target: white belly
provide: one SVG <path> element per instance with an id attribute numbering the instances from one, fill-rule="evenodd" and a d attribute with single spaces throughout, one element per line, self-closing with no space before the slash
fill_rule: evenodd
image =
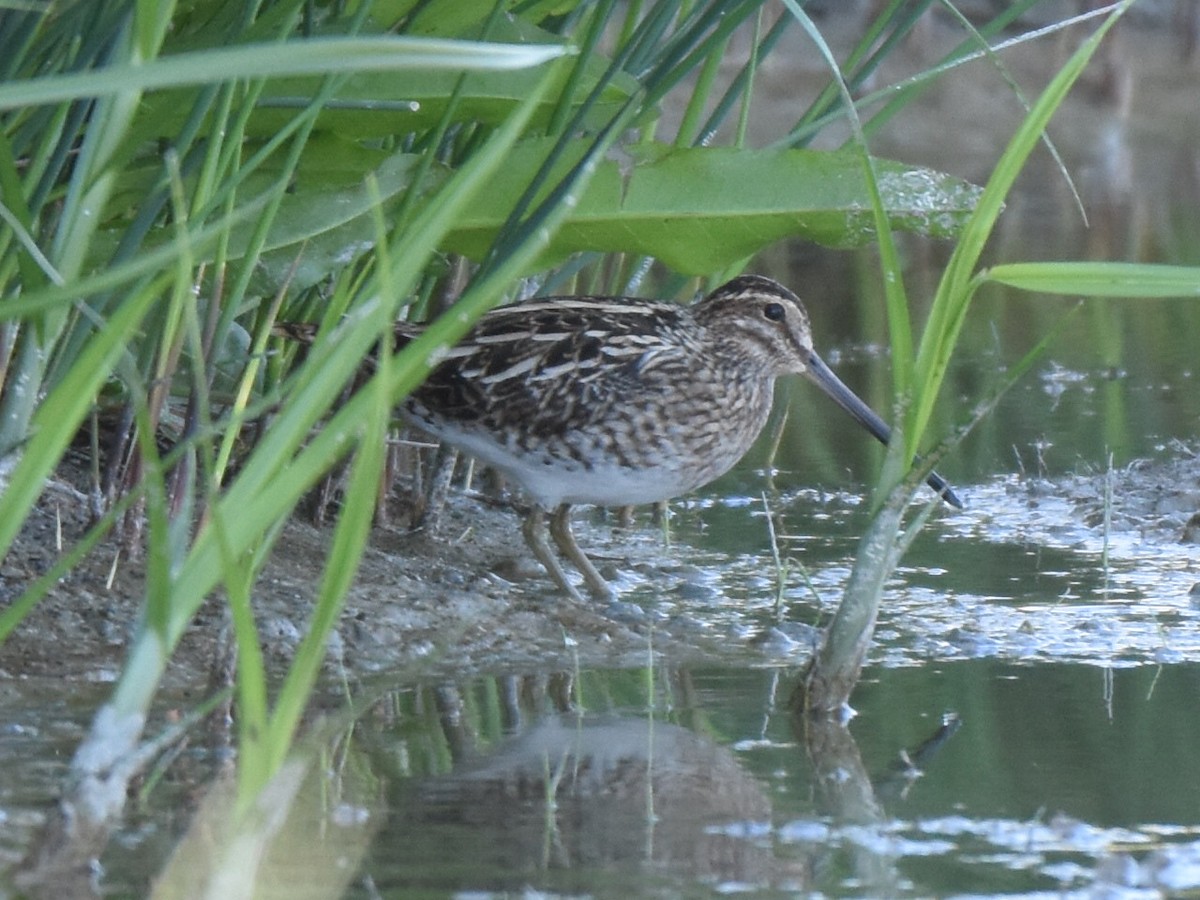
<path id="1" fill-rule="evenodd" d="M 706 459 L 703 466 L 686 466 L 679 457 L 668 453 L 655 466 L 633 468 L 620 465 L 607 458 L 592 458 L 589 466 L 573 459 L 542 453 L 519 453 L 497 444 L 488 436 L 442 424 L 437 430 L 438 436 L 504 473 L 521 484 L 539 505 L 549 510 L 563 503 L 616 506 L 648 504 L 678 496 L 707 483 L 727 471 L 743 454 L 745 448 L 730 447 L 725 459 Z"/>

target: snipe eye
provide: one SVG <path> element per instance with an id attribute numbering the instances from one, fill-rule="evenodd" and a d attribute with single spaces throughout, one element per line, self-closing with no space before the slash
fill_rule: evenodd
<path id="1" fill-rule="evenodd" d="M 763 314 L 766 319 L 775 322 L 780 322 L 784 320 L 786 316 L 786 311 L 783 305 L 775 302 L 767 303 L 763 308 Z"/>

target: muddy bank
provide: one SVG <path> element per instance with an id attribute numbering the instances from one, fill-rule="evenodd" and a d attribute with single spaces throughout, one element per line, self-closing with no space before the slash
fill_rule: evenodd
<path id="1" fill-rule="evenodd" d="M 403 526 L 376 526 L 328 652 L 329 673 L 353 678 L 387 670 L 467 674 L 479 670 L 618 666 L 644 663 L 651 636 L 656 653 L 680 662 L 709 655 L 703 628 L 693 621 L 655 617 L 632 603 L 578 603 L 559 595 L 521 540 L 518 512 L 492 499 L 453 493 L 434 530 L 414 532 Z M 49 676 L 102 683 L 116 679 L 141 606 L 145 566 L 111 535 L 55 586 L 7 641 L 0 656 L 1 677 Z M 296 518 L 284 529 L 253 592 L 260 633 L 268 664 L 282 671 L 303 636 L 331 538 L 331 527 L 318 527 Z M 0 568 L 0 604 L 10 605 L 33 580 L 45 573 L 87 529 L 89 517 L 82 472 L 65 471 L 50 485 Z M 697 568 L 683 561 L 688 548 L 663 549 L 659 532 L 646 521 L 624 529 L 600 513 L 578 512 L 579 538 L 602 570 L 623 586 L 658 580 L 664 592 L 686 596 Z M 214 595 L 201 609 L 172 661 L 167 684 L 181 687 L 205 683 L 218 660 L 225 621 L 222 598 Z"/>

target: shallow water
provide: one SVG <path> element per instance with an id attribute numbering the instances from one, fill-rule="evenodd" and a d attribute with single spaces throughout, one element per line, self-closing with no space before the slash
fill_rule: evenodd
<path id="1" fill-rule="evenodd" d="M 1200 684 L 1197 664 L 1117 669 L 1074 663 L 1029 664 L 977 659 L 869 669 L 857 695 L 853 741 L 824 759 L 809 753 L 785 704 L 791 679 L 781 670 L 749 666 L 492 677 L 393 691 L 339 748 L 324 790 L 336 798 L 346 781 L 368 779 L 377 789 L 374 807 L 356 807 L 378 827 L 351 896 L 669 896 L 819 894 L 838 896 L 1093 895 L 1102 890 L 1195 890 L 1200 884 L 1200 783 L 1195 777 L 1200 724 L 1188 714 Z M 326 830 L 347 816 L 341 805 L 326 805 Z M 109 877 L 121 881 L 119 853 Z"/>
<path id="2" fill-rule="evenodd" d="M 515 734 L 468 755 L 457 775 L 400 781 L 368 867 L 381 894 L 415 889 L 481 891 L 533 889 L 607 896 L 632 889 L 635 893 L 814 891 L 831 894 L 920 896 L 1078 890 L 1108 883 L 1194 889 L 1200 882 L 1200 783 L 1194 779 L 1200 724 L 1178 711 L 1193 704 L 1200 674 L 1195 664 L 1119 671 L 1078 664 L 1028 665 L 976 660 L 871 670 L 856 697 L 861 717 L 854 730 L 861 767 L 840 772 L 841 784 L 815 771 L 782 704 L 787 679 L 775 671 L 743 668 L 656 673 L 655 715 L 617 705 L 606 715 L 562 716 L 531 711 Z M 591 690 L 622 687 L 630 673 L 586 673 L 581 678 Z M 961 724 L 915 760 L 921 744 L 936 736 L 949 710 L 961 715 Z M 540 780 L 546 765 L 566 771 L 552 805 Z M 403 728 L 383 735 L 389 754 L 412 739 Z M 475 681 L 461 690 L 481 694 L 495 687 Z"/>

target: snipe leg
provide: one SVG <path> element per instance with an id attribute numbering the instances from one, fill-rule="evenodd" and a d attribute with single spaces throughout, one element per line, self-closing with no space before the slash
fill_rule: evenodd
<path id="1" fill-rule="evenodd" d="M 591 594 L 598 600 L 612 600 L 615 592 L 594 566 L 576 542 L 571 529 L 569 504 L 561 504 L 554 512 L 550 521 L 550 533 L 559 548 L 581 573 Z"/>
<path id="2" fill-rule="evenodd" d="M 545 510 L 534 504 L 524 521 L 522 529 L 525 540 L 535 556 L 558 586 L 573 599 L 583 603 L 583 598 L 568 579 L 547 540 Z"/>

